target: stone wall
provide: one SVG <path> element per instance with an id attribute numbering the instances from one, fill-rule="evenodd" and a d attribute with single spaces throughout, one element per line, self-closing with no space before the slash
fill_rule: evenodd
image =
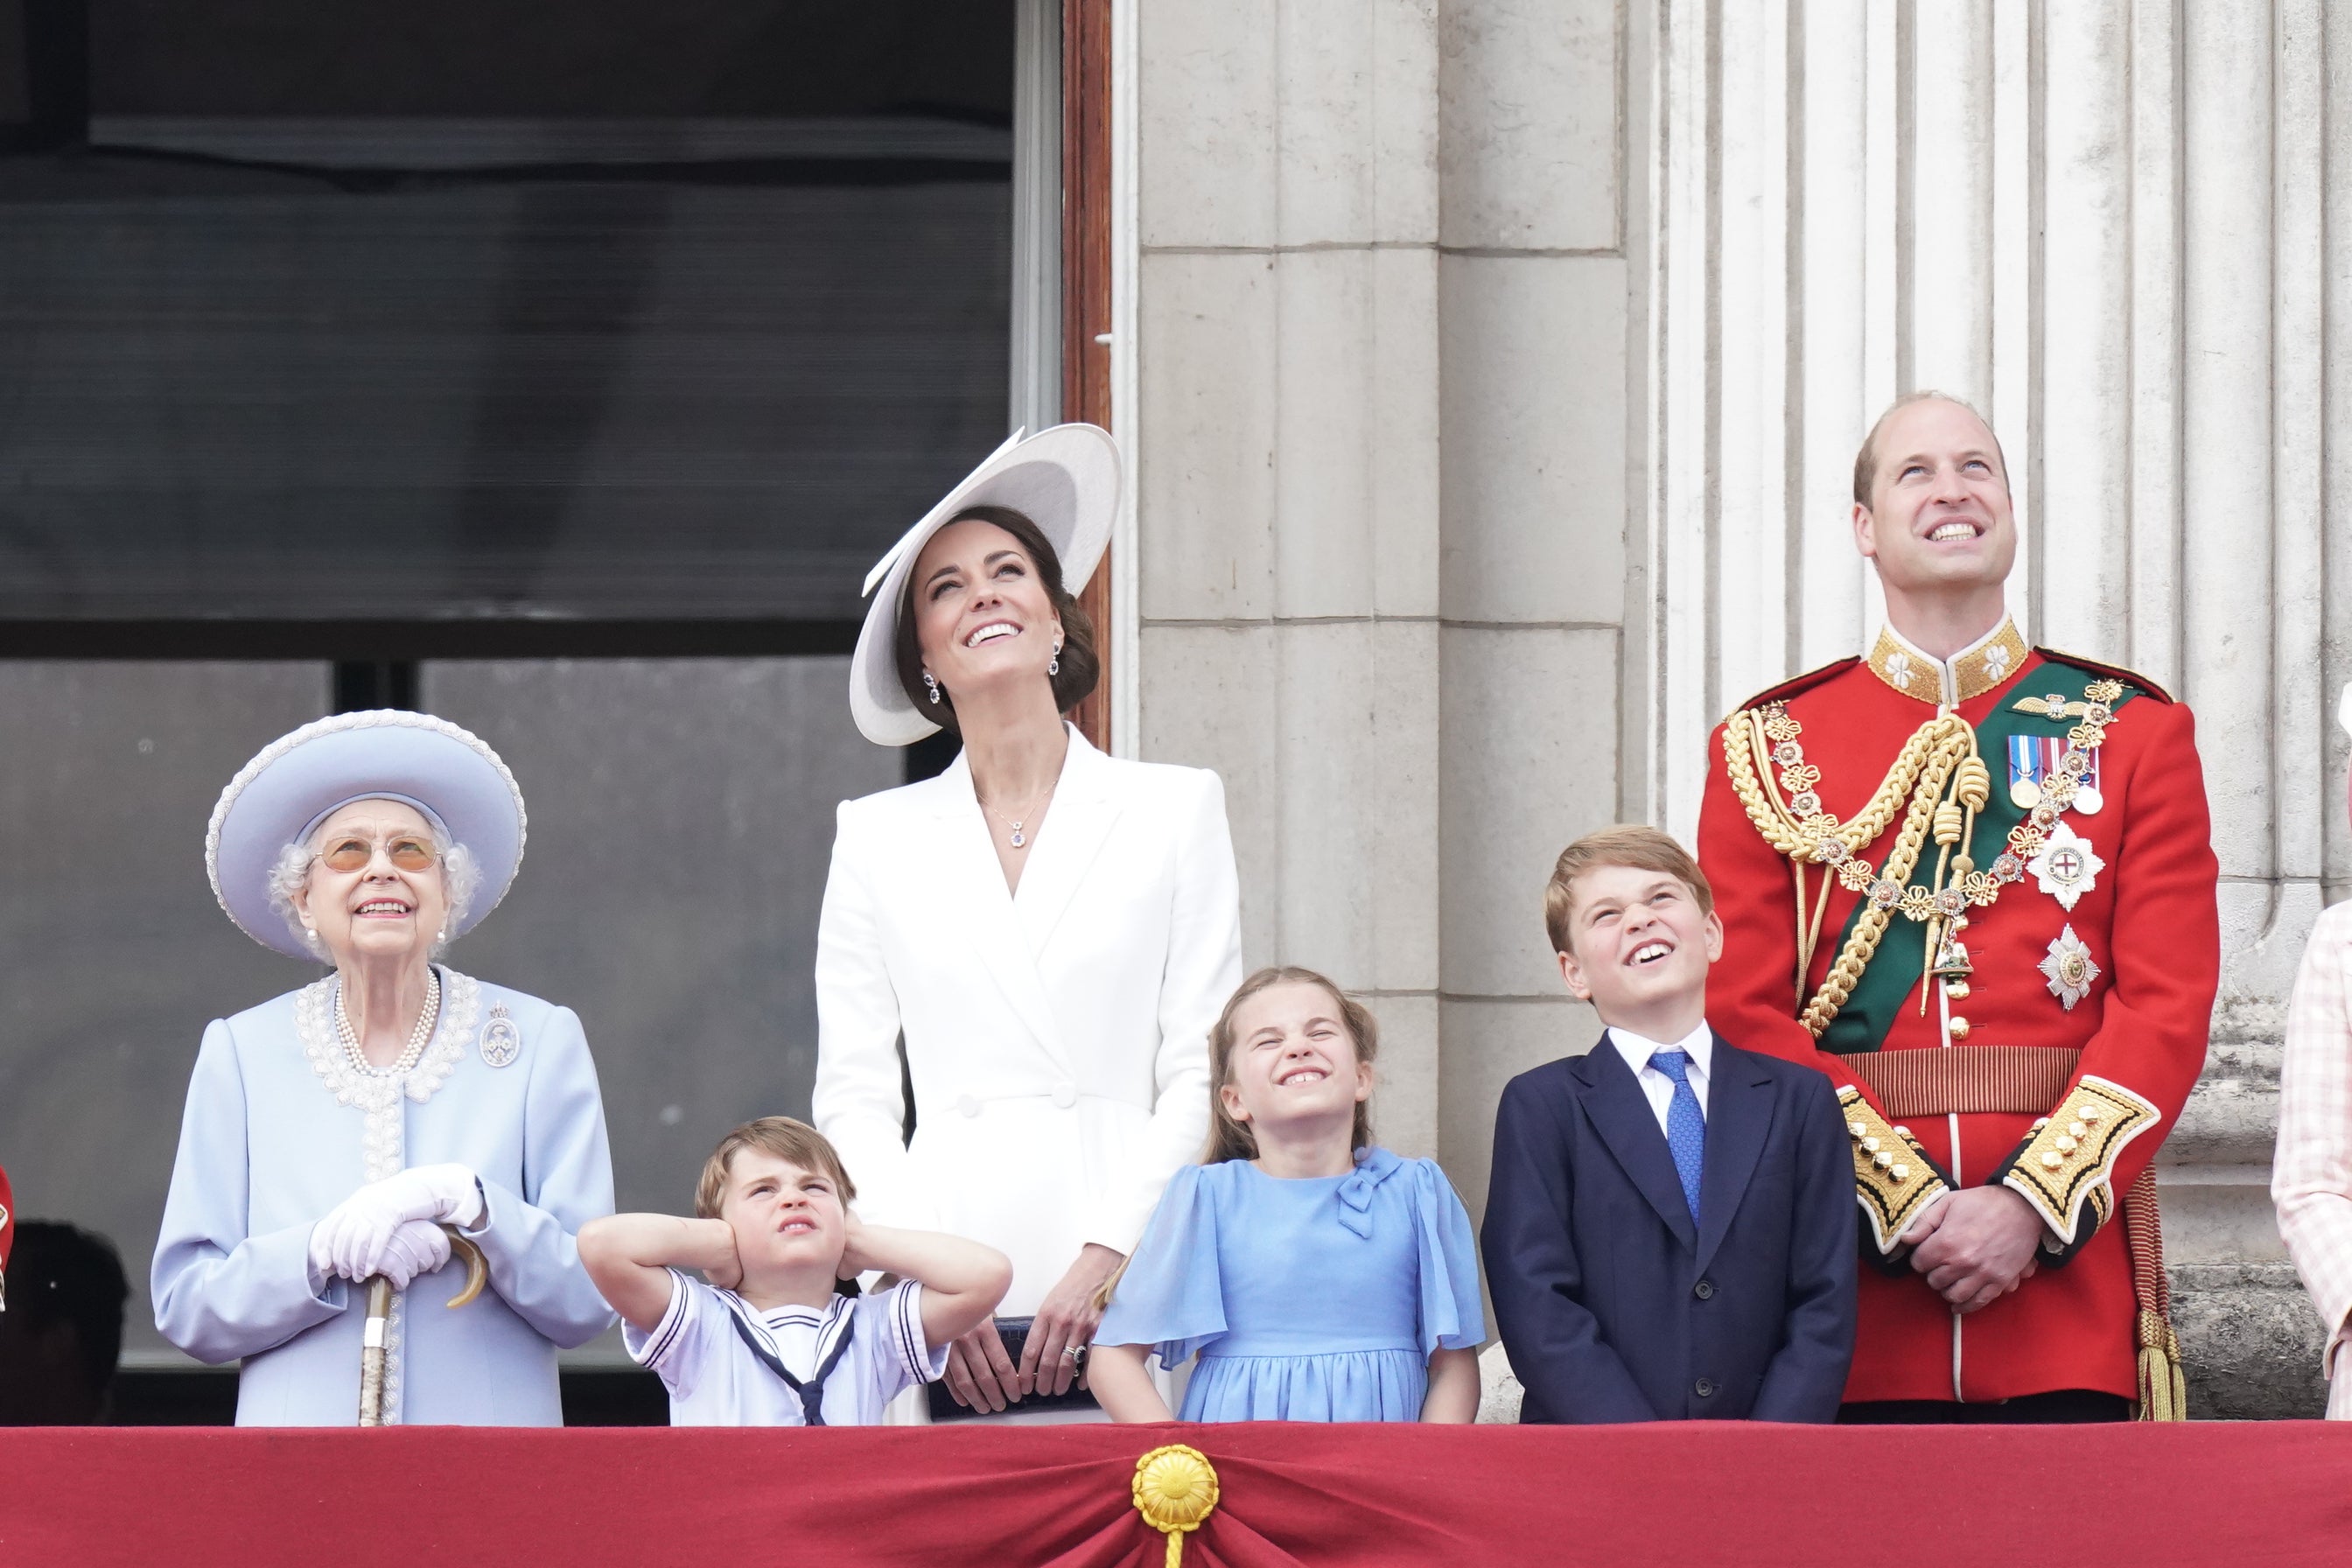
<path id="1" fill-rule="evenodd" d="M 1475 1209 L 1483 1200 L 1489 1117 L 1509 1074 L 1587 1042 L 1593 1021 L 1559 992 L 1537 913 L 1548 860 L 1573 835 L 1621 816 L 1693 827 L 1708 723 L 1751 690 L 1855 647 L 1877 606 L 1843 522 L 1853 447 L 1874 411 L 1905 387 L 1943 386 L 1985 407 L 2009 452 L 2025 542 L 2011 597 L 2029 637 L 2141 668 L 2196 706 L 2224 878 L 2225 978 L 2210 1066 L 2160 1166 L 2195 1406 L 2204 1415 L 2315 1413 L 2318 1332 L 2276 1238 L 2265 1194 L 2284 1003 L 2311 919 L 2352 877 L 2340 792 L 2347 751 L 2325 712 L 2347 676 L 2347 458 L 2323 419 L 2352 360 L 2332 289 L 2352 271 L 2352 158 L 2334 156 L 2352 79 L 2352 26 L 2315 1 L 1804 0 L 1238 0 L 1122 12 L 1124 360 L 1133 390 L 1118 416 L 1139 468 L 1122 634 L 1139 649 L 1129 739 L 1143 754 L 1215 765 L 1226 778 L 1243 865 L 1246 958 L 1317 964 L 1374 1002 L 1389 1037 L 1380 1117 L 1387 1142 L 1443 1158 Z"/>

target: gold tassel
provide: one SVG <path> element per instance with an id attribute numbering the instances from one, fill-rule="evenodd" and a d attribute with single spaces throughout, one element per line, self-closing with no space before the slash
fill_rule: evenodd
<path id="1" fill-rule="evenodd" d="M 2179 1421 L 2187 1419 L 2185 1383 L 2177 1337 L 2168 1323 L 2155 1312 L 2142 1309 L 2137 1315 L 2138 1394 L 2137 1419 L 2145 1421 Z"/>

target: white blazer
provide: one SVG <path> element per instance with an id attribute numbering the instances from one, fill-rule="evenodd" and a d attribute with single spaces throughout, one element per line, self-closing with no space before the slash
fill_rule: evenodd
<path id="1" fill-rule="evenodd" d="M 1031 1313 L 1089 1241 L 1130 1252 L 1171 1173 L 1202 1153 L 1208 1119 L 1206 1034 L 1241 978 L 1237 877 L 1221 783 L 1213 772 L 1107 758 L 1072 730 L 1063 772 L 1014 895 L 1010 895 L 963 756 L 939 777 L 843 804 L 821 918 L 815 973 L 820 1031 L 813 1118 L 844 1158 L 869 1222 L 946 1230 L 999 1247 L 1015 1265 L 1006 1315 Z M 903 1030 L 916 1106 L 916 1132 L 907 1142 L 898 1042 Z"/>

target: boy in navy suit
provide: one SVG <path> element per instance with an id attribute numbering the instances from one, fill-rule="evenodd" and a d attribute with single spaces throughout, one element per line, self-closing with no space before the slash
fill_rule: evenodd
<path id="1" fill-rule="evenodd" d="M 1722 955 L 1723 931 L 1705 874 L 1675 839 L 1651 827 L 1614 826 L 1580 838 L 1559 856 L 1546 893 L 1546 923 L 1568 990 L 1593 1005 L 1607 1029 L 1591 1052 L 1534 1068 L 1507 1084 L 1499 1107 L 1482 1245 L 1496 1324 L 1525 1393 L 1522 1422 L 1590 1423 L 1707 1417 L 1831 1422 L 1837 1412 L 1854 1339 L 1856 1250 L 1850 1144 L 1827 1079 L 1810 1068 L 1741 1049 L 1711 1035 L 1703 1016 L 1709 965 Z"/>

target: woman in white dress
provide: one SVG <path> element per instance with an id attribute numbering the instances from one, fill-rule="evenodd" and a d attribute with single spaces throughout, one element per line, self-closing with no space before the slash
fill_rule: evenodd
<path id="1" fill-rule="evenodd" d="M 394 1286 L 381 1412 L 386 1424 L 561 1425 L 555 1352 L 593 1339 L 613 1318 L 577 1258 L 577 1228 L 614 1209 L 610 1162 L 597 1080 L 578 1019 L 570 1010 L 464 975 L 433 958 L 498 904 L 520 863 L 526 816 L 513 776 L 487 744 L 458 727 L 424 714 L 389 710 L 340 715 L 304 727 L 267 747 L 227 785 L 206 839 L 207 866 L 223 909 L 246 934 L 290 957 L 331 963 L 332 974 L 206 1028 L 193 1077 L 151 1281 L 158 1327 L 168 1341 L 210 1364 L 240 1360 L 239 1425 L 352 1425 L 358 1419 L 367 1278 L 381 1274 Z M 468 1306 L 445 1310 L 464 1282 L 445 1225 L 471 1240 L 488 1265 L 488 1289 Z"/>
<path id="2" fill-rule="evenodd" d="M 1073 597 L 1101 556 L 1119 489 L 1117 448 L 1099 428 L 1074 424 L 1007 443 L 919 522 L 868 576 L 872 604 L 852 663 L 852 712 L 869 740 L 902 746 L 948 726 L 964 748 L 941 776 L 843 804 L 821 921 L 815 979 L 821 1026 L 814 1119 L 844 1156 L 873 1223 L 946 1230 L 1000 1248 L 1015 1265 L 1003 1315 L 1030 1321 L 1017 1363 L 992 1322 L 952 1349 L 945 1383 L 963 1406 L 992 1412 L 1070 1390 L 1100 1312 L 1097 1298 L 1133 1246 L 1171 1173 L 1200 1155 L 1207 1131 L 1206 1034 L 1241 976 L 1237 879 L 1220 781 L 1210 772 L 1109 758 L 1061 718 L 1095 683 L 1092 629 Z M 902 1036 L 916 1128 L 907 1140 L 899 1047 Z"/>

